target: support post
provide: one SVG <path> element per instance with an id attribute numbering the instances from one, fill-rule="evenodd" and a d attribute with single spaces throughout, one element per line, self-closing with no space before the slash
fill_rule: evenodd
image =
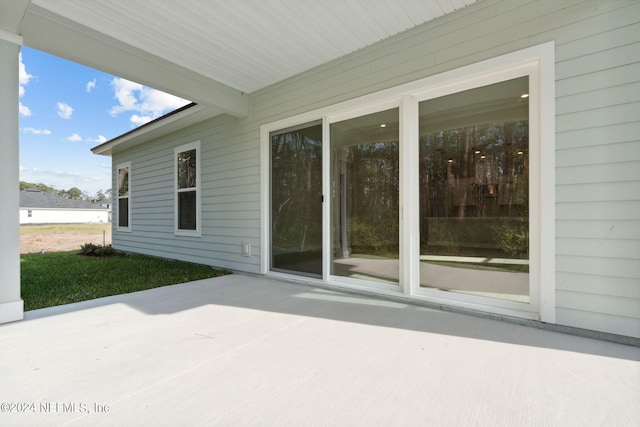
<path id="1" fill-rule="evenodd" d="M 0 95 L 0 153 L 0 324 L 23 319 L 24 306 L 20 294 L 20 260 L 19 219 L 19 77 L 19 55 L 22 43 L 22 37 L 1 31 L 0 36 Z"/>

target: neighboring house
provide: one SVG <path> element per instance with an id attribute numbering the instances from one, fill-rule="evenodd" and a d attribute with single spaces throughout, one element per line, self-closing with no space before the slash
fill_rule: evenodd
<path id="1" fill-rule="evenodd" d="M 136 39 L 147 30 L 164 37 L 150 25 L 129 35 L 127 22 L 135 23 L 136 13 L 154 15 L 146 20 L 164 31 L 164 15 L 132 6 L 124 15 L 106 15 L 100 23 L 92 18 L 111 11 L 47 6 L 66 17 L 60 26 L 47 9 L 25 19 L 25 29 L 54 28 L 71 41 L 77 33 L 84 44 L 66 55 L 178 94 L 196 102 L 92 149 L 95 153 L 113 157 L 113 247 L 125 250 L 405 300 L 520 319 L 635 339 L 640 338 L 640 97 L 640 2 L 479 0 L 438 2 L 447 15 L 422 20 L 416 9 L 434 2 L 387 2 L 363 3 L 338 2 L 345 7 L 335 12 L 336 2 L 309 2 L 314 12 L 271 10 L 265 14 L 246 6 L 239 20 L 210 4 L 206 20 L 228 19 L 230 26 L 206 22 L 176 6 L 171 19 L 193 26 L 193 31 L 174 31 L 162 42 Z M 59 53 L 63 47 L 50 45 L 46 37 L 24 37 L 35 45 Z M 381 34 L 377 42 L 353 46 L 346 43 L 374 33 Z M 417 27 L 392 27 L 406 17 L 416 18 Z M 333 46 L 345 47 L 344 53 L 321 57 Z M 74 19 L 84 24 L 75 33 L 69 30 Z M 350 10 L 369 6 L 368 14 Z M 224 33 L 238 24 L 238 33 Z M 120 26 L 105 25 L 111 19 Z"/>
<path id="2" fill-rule="evenodd" d="M 49 193 L 34 189 L 25 189 L 20 192 L 20 224 L 43 224 L 66 223 L 105 223 L 109 221 L 109 209 L 100 205 L 83 200 L 68 199 Z"/>
<path id="3" fill-rule="evenodd" d="M 112 216 L 111 218 L 112 212 L 112 200 L 113 199 L 109 198 L 108 199 L 104 199 L 97 202 L 96 203 L 102 207 L 108 210 L 108 221 L 111 222 Z"/>
<path id="4" fill-rule="evenodd" d="M 110 210 L 111 209 L 111 205 L 112 201 L 109 197 L 109 199 L 104 199 L 97 202 L 96 203 L 100 205 L 102 207 Z"/>

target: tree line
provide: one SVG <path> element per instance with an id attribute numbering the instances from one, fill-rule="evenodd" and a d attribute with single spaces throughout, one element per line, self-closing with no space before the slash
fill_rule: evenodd
<path id="1" fill-rule="evenodd" d="M 20 181 L 20 190 L 30 189 L 34 189 L 53 194 L 66 199 L 84 200 L 96 203 L 111 198 L 111 189 L 104 190 L 99 190 L 94 194 L 92 195 L 76 187 L 73 187 L 69 189 L 58 189 L 42 183 L 31 183 L 23 181 Z"/>

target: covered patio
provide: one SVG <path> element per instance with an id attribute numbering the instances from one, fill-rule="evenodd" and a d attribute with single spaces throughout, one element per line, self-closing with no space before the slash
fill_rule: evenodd
<path id="1" fill-rule="evenodd" d="M 0 424 L 13 425 L 380 425 L 638 425 L 640 421 L 640 348 L 392 301 L 249 275 L 234 275 L 28 312 L 24 321 L 5 324 L 0 335 L 0 382 L 2 389 Z"/>

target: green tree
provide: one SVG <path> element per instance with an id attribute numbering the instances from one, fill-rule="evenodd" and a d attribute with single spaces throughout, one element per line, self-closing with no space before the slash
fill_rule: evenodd
<path id="1" fill-rule="evenodd" d="M 95 195 L 92 199 L 93 202 L 100 202 L 110 197 L 111 196 L 106 193 L 109 192 L 110 194 L 110 190 L 108 190 L 104 192 L 101 189 L 97 191 Z"/>
<path id="2" fill-rule="evenodd" d="M 20 181 L 19 186 L 19 187 L 21 191 L 25 189 L 36 189 L 45 192 L 55 194 L 57 194 L 58 190 L 42 183 L 31 183 L 23 181 Z"/>
<path id="3" fill-rule="evenodd" d="M 76 187 L 73 187 L 68 190 L 60 190 L 58 193 L 59 196 L 69 199 L 73 199 L 80 200 L 88 198 L 88 196 L 83 191 Z"/>

